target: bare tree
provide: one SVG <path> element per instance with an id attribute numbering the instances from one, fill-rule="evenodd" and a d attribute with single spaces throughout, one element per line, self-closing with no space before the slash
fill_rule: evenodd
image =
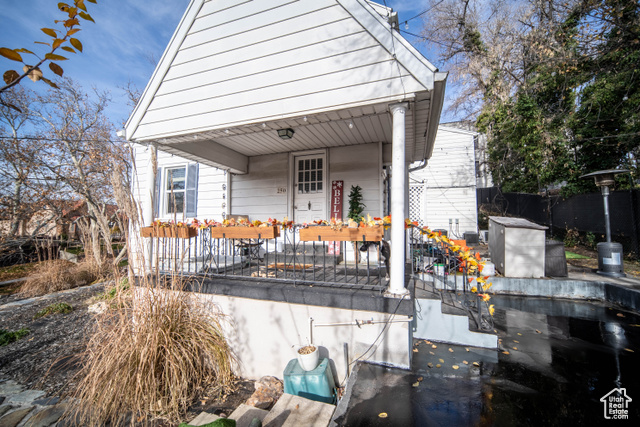
<path id="1" fill-rule="evenodd" d="M 59 84 L 60 90 L 52 90 L 45 96 L 40 97 L 40 106 L 35 113 L 43 123 L 49 142 L 41 154 L 42 165 L 50 175 L 73 191 L 86 202 L 89 220 L 88 227 L 91 237 L 91 251 L 97 262 L 100 260 L 100 236 L 104 240 L 106 252 L 112 257 L 111 236 L 107 206 L 108 202 L 113 201 L 111 181 L 111 174 L 113 162 L 125 161 L 124 149 L 120 143 L 112 141 L 113 130 L 112 125 L 105 117 L 104 111 L 109 99 L 107 94 L 94 91 L 93 98 L 83 92 L 72 80 L 64 79 Z"/>

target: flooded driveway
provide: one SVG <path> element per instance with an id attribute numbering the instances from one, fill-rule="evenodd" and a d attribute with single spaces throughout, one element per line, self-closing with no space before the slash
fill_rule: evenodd
<path id="1" fill-rule="evenodd" d="M 492 300 L 496 307 L 495 324 L 500 340 L 500 350 L 489 350 L 418 340 L 414 342 L 412 370 L 408 371 L 367 364 L 360 364 L 347 412 L 337 420 L 340 426 L 441 426 L 492 425 L 502 426 L 527 425 L 600 425 L 607 423 L 639 424 L 640 418 L 640 315 L 605 304 L 519 297 L 494 296 Z M 626 416 L 630 422 L 614 420 Z"/>

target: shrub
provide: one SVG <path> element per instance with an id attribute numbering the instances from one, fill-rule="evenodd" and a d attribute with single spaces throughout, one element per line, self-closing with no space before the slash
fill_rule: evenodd
<path id="1" fill-rule="evenodd" d="M 21 293 L 28 297 L 38 296 L 69 289 L 93 283 L 99 280 L 105 280 L 107 271 L 106 264 L 98 264 L 88 258 L 77 264 L 62 260 L 56 260 L 43 262 L 38 265 L 23 284 L 21 288 Z"/>
<path id="2" fill-rule="evenodd" d="M 33 318 L 34 320 L 43 317 L 55 314 L 64 314 L 69 313 L 73 311 L 73 307 L 67 303 L 62 302 L 60 303 L 55 303 L 50 305 L 39 311 L 35 314 Z"/>
<path id="3" fill-rule="evenodd" d="M 573 247 L 577 246 L 580 242 L 580 237 L 579 233 L 577 229 L 567 229 L 566 232 L 564 239 L 564 243 L 566 247 Z"/>
<path id="4" fill-rule="evenodd" d="M 147 420 L 152 416 L 162 415 L 177 422 L 205 386 L 215 382 L 222 394 L 230 391 L 234 383 L 232 370 L 235 360 L 223 335 L 221 324 L 223 317 L 217 310 L 197 299 L 192 291 L 184 291 L 184 284 L 179 280 L 175 284 L 149 285 L 136 288 L 135 297 L 130 304 L 118 305 L 117 309 L 104 312 L 97 320 L 97 327 L 87 346 L 75 390 L 71 393 L 79 405 L 72 412 L 85 425 L 123 425 L 127 414 L 133 414 L 132 420 Z"/>
<path id="5" fill-rule="evenodd" d="M 16 331 L 11 331 L 0 329 L 0 346 L 4 346 L 16 341 L 29 334 L 30 330 L 26 328 L 22 328 Z"/>

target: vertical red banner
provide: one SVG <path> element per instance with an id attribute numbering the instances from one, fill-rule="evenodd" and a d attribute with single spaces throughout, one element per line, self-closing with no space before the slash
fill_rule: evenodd
<path id="1" fill-rule="evenodd" d="M 332 182 L 331 201 L 331 218 L 338 220 L 342 220 L 343 196 L 344 184 L 342 180 Z M 340 253 L 340 242 L 328 242 L 328 254 L 339 255 Z"/>
<path id="2" fill-rule="evenodd" d="M 332 181 L 331 204 L 331 218 L 338 220 L 342 220 L 343 198 L 343 181 L 342 180 L 338 181 Z"/>

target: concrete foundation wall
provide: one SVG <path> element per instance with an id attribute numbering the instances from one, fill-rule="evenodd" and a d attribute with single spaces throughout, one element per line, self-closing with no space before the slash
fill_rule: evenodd
<path id="1" fill-rule="evenodd" d="M 326 357 L 330 358 L 338 381 L 342 382 L 346 375 L 347 369 L 344 354 L 344 342 L 348 345 L 350 363 L 367 351 L 384 328 L 384 323 L 358 326 L 317 326 L 318 324 L 335 323 L 348 323 L 365 320 L 384 321 L 390 318 L 390 314 L 269 301 L 209 294 L 196 294 L 201 298 L 218 306 L 223 313 L 228 316 L 225 334 L 240 363 L 238 375 L 251 379 L 257 379 L 265 375 L 272 375 L 281 378 L 288 361 L 296 357 L 296 346 L 308 344 L 309 336 L 309 317 L 314 318 L 313 343 L 319 347 L 321 358 Z M 408 322 L 390 324 L 375 345 L 361 360 L 391 364 L 402 367 L 410 366 L 411 329 Z M 407 316 L 395 315 L 393 321 L 408 320 Z"/>

